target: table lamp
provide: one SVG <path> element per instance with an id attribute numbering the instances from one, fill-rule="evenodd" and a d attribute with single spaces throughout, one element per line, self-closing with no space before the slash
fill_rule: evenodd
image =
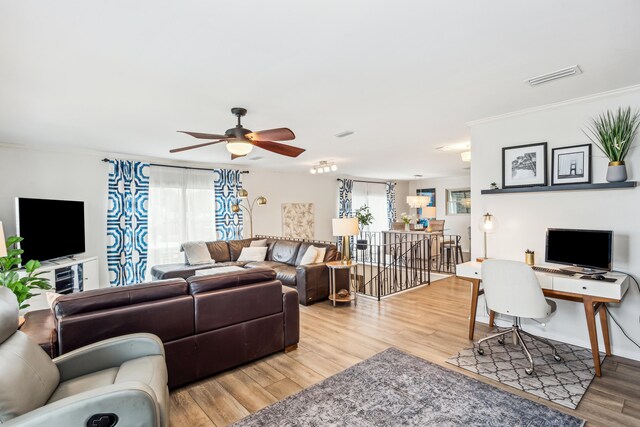
<path id="1" fill-rule="evenodd" d="M 332 220 L 333 237 L 342 237 L 342 264 L 350 264 L 351 262 L 350 246 L 349 237 L 358 235 L 359 227 L 357 218 L 337 218 Z"/>
<path id="2" fill-rule="evenodd" d="M 495 232 L 497 228 L 497 220 L 494 215 L 488 213 L 485 214 L 480 217 L 479 228 L 483 233 L 484 241 L 484 258 L 479 258 L 476 260 L 481 262 L 488 258 L 487 253 L 487 234 Z"/>
<path id="3" fill-rule="evenodd" d="M 431 232 L 430 220 L 436 218 L 437 213 L 436 212 L 436 207 L 434 206 L 427 206 L 422 209 L 422 215 L 427 221 L 427 232 Z"/>
<path id="4" fill-rule="evenodd" d="M 4 234 L 3 229 L 2 222 L 0 222 L 0 257 L 6 257 L 7 255 L 7 251 Z"/>

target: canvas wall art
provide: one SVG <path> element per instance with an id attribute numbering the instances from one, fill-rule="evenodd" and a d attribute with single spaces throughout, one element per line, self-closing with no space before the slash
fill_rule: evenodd
<path id="1" fill-rule="evenodd" d="M 307 239 L 314 240 L 314 230 L 315 226 L 314 219 L 314 203 L 282 203 L 282 237 Z"/>

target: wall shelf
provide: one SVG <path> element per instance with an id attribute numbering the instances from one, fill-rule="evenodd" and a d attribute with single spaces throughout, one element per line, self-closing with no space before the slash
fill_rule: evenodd
<path id="1" fill-rule="evenodd" d="M 520 188 L 493 189 L 481 190 L 481 194 L 492 194 L 515 193 L 542 192 L 555 191 L 567 191 L 590 190 L 616 189 L 627 188 L 633 188 L 637 186 L 637 181 L 625 181 L 625 182 L 586 184 L 574 184 L 550 186 L 524 187 Z"/>

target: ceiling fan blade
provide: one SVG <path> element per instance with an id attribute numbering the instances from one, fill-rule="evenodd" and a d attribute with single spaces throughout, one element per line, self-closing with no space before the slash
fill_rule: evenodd
<path id="1" fill-rule="evenodd" d="M 194 132 L 184 131 L 177 131 L 179 132 L 187 134 L 200 139 L 212 139 L 223 140 L 231 138 L 226 135 L 210 134 Z"/>
<path id="2" fill-rule="evenodd" d="M 290 129 L 286 128 L 276 128 L 278 129 L 273 129 L 255 132 L 249 133 L 244 136 L 252 141 L 284 141 L 291 140 L 295 139 L 295 135 Z"/>
<path id="3" fill-rule="evenodd" d="M 231 154 L 231 160 L 234 160 L 241 157 L 245 157 L 247 155 L 241 155 Z"/>
<path id="4" fill-rule="evenodd" d="M 226 142 L 224 141 L 213 141 L 209 142 L 195 145 L 178 148 L 170 150 L 170 153 L 175 153 L 193 149 L 207 146 L 215 144 L 222 142 Z"/>
<path id="5" fill-rule="evenodd" d="M 271 141 L 253 141 L 254 145 L 263 149 L 279 154 L 291 157 L 297 157 L 307 150 L 285 144 L 280 143 Z"/>

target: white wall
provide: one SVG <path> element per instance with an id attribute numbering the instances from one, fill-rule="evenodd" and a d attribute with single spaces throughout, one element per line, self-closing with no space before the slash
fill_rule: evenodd
<path id="1" fill-rule="evenodd" d="M 488 188 L 491 181 L 501 184 L 501 147 L 548 141 L 549 157 L 553 147 L 576 145 L 590 142 L 580 130 L 590 118 L 607 110 L 625 106 L 640 107 L 640 89 L 635 89 L 581 99 L 531 111 L 471 124 L 472 158 L 471 182 L 472 192 L 472 224 L 478 223 L 480 214 L 491 212 L 499 221 L 499 230 L 488 238 L 489 257 L 519 260 L 524 260 L 524 251 L 528 248 L 535 250 L 537 263 L 544 263 L 545 228 L 552 227 L 595 229 L 609 229 L 614 231 L 614 268 L 640 277 L 640 228 L 637 223 L 640 210 L 640 189 L 599 190 L 595 191 L 574 191 L 481 195 L 479 190 Z M 589 343 L 583 306 L 572 302 L 558 301 L 558 311 L 545 329 L 535 324 L 528 326 L 534 333 L 587 347 Z M 613 315 L 636 341 L 640 341 L 639 309 L 640 299 L 637 287 L 633 283 L 621 305 L 609 305 Z M 626 339 L 615 324 L 610 321 L 612 349 L 615 354 L 640 360 L 640 350 Z M 640 180 L 640 142 L 638 138 L 626 161 L 630 180 Z M 594 145 L 592 149 L 593 161 L 593 182 L 604 182 L 608 161 Z M 476 227 L 472 227 L 472 258 L 482 254 L 482 237 Z M 482 313 L 480 319 L 487 321 Z"/>
<path id="2" fill-rule="evenodd" d="M 108 280 L 106 261 L 106 218 L 108 183 L 108 165 L 100 160 L 105 156 L 98 153 L 65 152 L 53 150 L 45 150 L 16 146 L 0 145 L 0 219 L 3 223 L 5 235 L 15 235 L 15 197 L 22 197 L 75 200 L 85 201 L 85 219 L 86 253 L 92 256 L 98 255 L 100 266 L 100 284 L 105 287 Z"/>
<path id="3" fill-rule="evenodd" d="M 261 195 L 267 198 L 268 202 L 265 206 L 254 208 L 254 234 L 282 236 L 282 225 L 281 204 L 286 203 L 314 203 L 315 219 L 315 239 L 333 241 L 331 219 L 337 217 L 337 195 L 338 187 L 337 176 L 333 174 L 313 175 L 308 173 L 294 174 L 252 169 L 249 174 L 243 175 L 243 186 L 249 193 L 249 201 Z M 248 220 L 245 220 L 244 235 L 249 237 L 249 227 Z"/>
<path id="4" fill-rule="evenodd" d="M 266 206 L 254 208 L 254 235 L 267 235 L 282 236 L 282 227 L 281 204 L 286 203 L 314 203 L 315 216 L 314 220 L 315 228 L 315 239 L 333 241 L 337 240 L 332 235 L 331 219 L 337 217 L 338 179 L 345 176 L 333 174 L 313 175 L 307 173 L 293 174 L 256 169 L 252 169 L 249 174 L 243 175 L 243 187 L 249 192 L 251 201 L 256 197 L 261 195 L 267 198 L 268 202 Z M 398 214 L 404 209 L 408 187 L 406 181 L 397 181 L 396 192 L 396 204 Z M 245 223 L 244 236 L 249 237 L 249 226 Z M 356 176 L 347 178 L 358 179 Z"/>
<path id="5" fill-rule="evenodd" d="M 470 214 L 454 215 L 447 215 L 446 206 L 446 189 L 462 189 L 470 187 L 470 176 L 465 176 L 424 179 L 409 181 L 409 194 L 415 195 L 417 189 L 436 188 L 436 205 L 437 219 L 445 219 L 445 224 L 446 234 L 460 235 L 462 237 L 461 244 L 464 252 L 469 252 L 468 226 L 470 225 Z M 411 209 L 410 213 L 415 214 L 415 209 Z M 473 208 L 473 198 L 472 200 L 472 210 Z"/>

